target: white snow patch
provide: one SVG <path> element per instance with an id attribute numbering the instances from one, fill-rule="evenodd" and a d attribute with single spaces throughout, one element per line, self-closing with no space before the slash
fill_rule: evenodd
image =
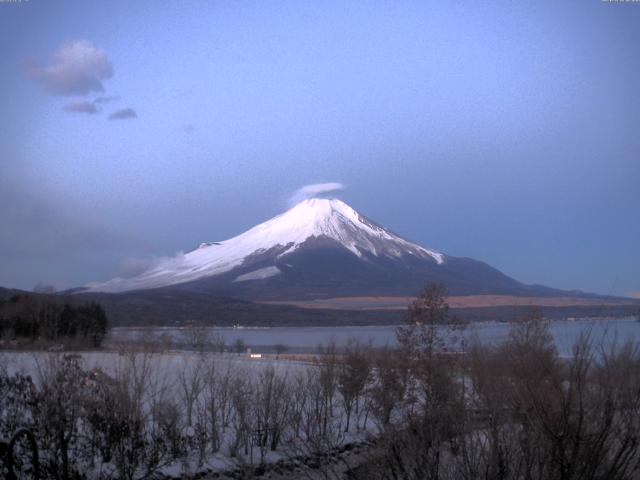
<path id="1" fill-rule="evenodd" d="M 262 268 L 239 276 L 234 279 L 233 282 L 237 282 L 263 279 L 271 277 L 280 274 L 281 272 L 277 267 L 273 266 Z"/>

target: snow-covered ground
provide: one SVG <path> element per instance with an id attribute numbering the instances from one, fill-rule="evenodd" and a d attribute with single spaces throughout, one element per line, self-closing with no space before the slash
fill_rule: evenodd
<path id="1" fill-rule="evenodd" d="M 83 369 L 99 382 L 124 381 L 133 399 L 138 391 L 142 393 L 145 422 L 157 422 L 155 411 L 159 405 L 176 405 L 180 419 L 177 424 L 183 442 L 189 445 L 186 454 L 159 467 L 156 474 L 177 478 L 201 472 L 231 472 L 249 465 L 287 463 L 293 458 L 309 459 L 314 455 L 293 430 L 293 404 L 309 415 L 314 414 L 312 384 L 316 385 L 313 375 L 319 367 L 309 363 L 269 358 L 252 358 L 247 354 L 223 354 L 183 351 L 155 351 L 127 349 L 120 351 L 53 352 L 19 351 L 0 351 L 0 374 L 14 375 L 21 374 L 30 376 L 38 389 L 51 382 L 54 368 L 66 354 L 78 358 Z M 253 432 L 260 427 L 264 395 L 277 395 L 276 390 L 285 396 L 271 405 L 269 415 L 283 415 L 279 420 L 270 419 L 283 427 L 283 439 L 275 450 L 255 443 L 254 439 L 242 440 L 232 453 L 240 428 Z M 374 428 L 373 421 L 353 418 L 351 431 L 344 433 L 344 416 L 337 394 L 332 405 L 332 448 L 364 440 Z M 211 427 L 212 414 L 216 416 L 219 447 L 213 451 L 208 440 L 204 456 L 197 451 L 199 429 Z M 97 457 L 87 472 L 91 479 L 116 471 L 116 466 Z M 218 404 L 215 411 L 210 410 L 214 399 Z M 248 409 L 246 413 L 239 413 L 243 404 Z M 244 450 L 245 441 L 249 441 L 248 449 Z M 273 393 L 268 386 L 273 381 Z M 301 422 L 317 421 L 309 418 Z"/>
<path id="2" fill-rule="evenodd" d="M 237 375 L 255 377 L 266 368 L 273 367 L 278 375 L 288 375 L 300 372 L 309 367 L 307 363 L 279 360 L 270 357 L 251 359 L 248 354 L 222 354 L 208 353 L 202 354 L 191 351 L 176 350 L 167 352 L 137 353 L 138 356 L 148 355 L 153 365 L 151 374 L 156 375 L 166 384 L 176 386 L 178 381 L 177 377 L 186 369 L 191 369 L 200 362 L 204 361 L 216 366 L 220 371 L 231 370 Z M 34 351 L 10 351 L 0 351 L 0 365 L 4 365 L 8 374 L 20 373 L 29 375 L 38 383 L 40 371 L 45 365 L 51 356 L 63 354 L 78 355 L 82 360 L 83 367 L 87 370 L 99 369 L 110 376 L 114 376 L 130 362 L 130 352 L 104 351 L 58 352 Z"/>

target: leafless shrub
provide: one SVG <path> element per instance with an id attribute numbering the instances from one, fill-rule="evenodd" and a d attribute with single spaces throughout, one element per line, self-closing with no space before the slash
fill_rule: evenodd
<path id="1" fill-rule="evenodd" d="M 229 449 L 230 457 L 238 457 L 242 446 L 245 457 L 249 454 L 250 440 L 253 424 L 251 400 L 253 396 L 253 385 L 246 375 L 233 377 L 230 386 L 230 396 L 233 412 L 231 419 L 232 438 Z"/>
<path id="2" fill-rule="evenodd" d="M 210 332 L 209 341 L 213 352 L 218 353 L 224 353 L 226 345 L 224 338 L 220 332 L 215 332 L 211 333 Z"/>
<path id="3" fill-rule="evenodd" d="M 552 479 L 633 479 L 639 468 L 638 447 L 640 443 L 640 356 L 636 345 L 617 346 L 605 351 L 595 349 L 588 333 L 576 341 L 571 358 L 561 360 L 556 353 L 546 322 L 535 314 L 514 327 L 506 344 L 496 347 L 474 347 L 469 357 L 469 375 L 474 388 L 468 408 L 466 434 L 462 435 L 460 453 L 454 460 L 457 478 Z"/>
<path id="4" fill-rule="evenodd" d="M 245 342 L 241 338 L 237 338 L 233 344 L 233 351 L 237 354 L 239 355 L 247 351 L 247 346 Z"/>
<path id="5" fill-rule="evenodd" d="M 192 349 L 198 352 L 203 352 L 211 346 L 212 340 L 210 333 L 210 329 L 204 322 L 190 322 L 184 329 L 188 344 Z"/>
<path id="6" fill-rule="evenodd" d="M 192 427 L 194 410 L 197 401 L 205 387 L 204 370 L 205 372 L 205 364 L 203 358 L 198 358 L 194 359 L 189 357 L 182 357 L 182 364 L 178 373 L 178 381 L 179 389 L 186 417 L 186 427 Z"/>
<path id="7" fill-rule="evenodd" d="M 118 367 L 114 378 L 103 378 L 96 382 L 95 388 L 86 407 L 87 427 L 95 447 L 104 462 L 103 475 L 107 478 L 115 476 L 119 478 L 130 480 L 147 478 L 184 454 L 180 420 L 180 410 L 169 396 L 154 367 L 154 359 L 152 353 L 131 351 L 126 354 L 123 363 Z"/>
<path id="8" fill-rule="evenodd" d="M 359 430 L 359 413 L 361 409 L 361 399 L 371 374 L 371 361 L 370 346 L 364 346 L 355 340 L 350 339 L 346 346 L 342 362 L 339 367 L 338 378 L 338 386 L 341 396 L 343 409 L 346 416 L 346 420 L 345 431 L 349 431 L 352 412 L 355 410 L 357 416 L 356 420 L 356 430 Z"/>
<path id="9" fill-rule="evenodd" d="M 204 373 L 204 387 L 201 405 L 202 405 L 204 418 L 206 422 L 206 435 L 210 444 L 210 448 L 213 453 L 218 452 L 221 447 L 222 437 L 225 428 L 229 425 L 231 410 L 230 390 L 232 373 L 229 366 L 227 366 L 226 372 L 220 372 L 215 362 L 210 360 L 206 365 L 206 369 Z"/>
<path id="10" fill-rule="evenodd" d="M 407 388 L 407 364 L 405 360 L 398 355 L 398 351 L 386 347 L 376 352 L 374 359 L 374 376 L 368 394 L 373 414 L 377 420 L 382 431 L 390 423 L 394 409 L 398 408 L 404 399 Z"/>
<path id="11" fill-rule="evenodd" d="M 305 420 L 305 413 L 308 407 L 310 388 L 309 383 L 314 377 L 309 375 L 304 372 L 300 372 L 289 378 L 290 390 L 291 395 L 289 399 L 289 416 L 288 423 L 290 427 L 291 436 L 290 441 L 296 441 L 301 438 L 303 424 Z"/>
<path id="12" fill-rule="evenodd" d="M 278 376 L 272 366 L 268 366 L 259 376 L 255 386 L 253 405 L 254 412 L 253 416 L 255 420 L 252 433 L 252 441 L 260 448 L 260 459 L 263 463 L 267 449 L 276 450 L 285 431 L 289 417 L 289 393 L 288 380 L 286 376 Z"/>
<path id="13" fill-rule="evenodd" d="M 319 348 L 321 361 L 319 367 L 319 374 L 317 379 L 320 385 L 321 389 L 322 406 L 323 410 L 322 417 L 325 423 L 324 428 L 326 428 L 326 424 L 333 415 L 335 402 L 335 396 L 338 385 L 338 369 L 340 361 L 337 350 L 336 341 L 331 341 L 327 347 L 321 346 Z"/>
<path id="14" fill-rule="evenodd" d="M 89 453 L 80 438 L 80 427 L 84 398 L 87 393 L 87 374 L 82 368 L 81 356 L 75 355 L 65 355 L 56 353 L 48 355 L 38 363 L 40 388 L 39 393 L 31 411 L 34 419 L 33 429 L 40 442 L 42 454 L 41 467 L 45 474 L 55 478 L 71 478 L 87 467 L 83 463 L 89 462 Z"/>
<path id="15" fill-rule="evenodd" d="M 273 347 L 276 354 L 276 359 L 279 359 L 280 356 L 288 351 L 288 347 L 286 345 L 282 344 L 277 344 Z"/>
<path id="16" fill-rule="evenodd" d="M 348 468 L 340 459 L 331 457 L 344 442 L 345 438 L 344 429 L 340 422 L 341 418 L 331 416 L 328 401 L 327 379 L 322 377 L 321 367 L 316 367 L 294 377 L 293 401 L 290 407 L 289 421 L 289 430 L 290 434 L 283 446 L 284 453 L 296 462 L 304 464 L 298 474 L 309 478 L 340 479 Z"/>

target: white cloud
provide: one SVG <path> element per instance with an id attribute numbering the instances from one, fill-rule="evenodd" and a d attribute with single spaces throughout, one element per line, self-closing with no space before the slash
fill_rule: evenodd
<path id="1" fill-rule="evenodd" d="M 290 204 L 295 204 L 306 199 L 325 195 L 339 191 L 345 190 L 347 188 L 344 184 L 337 182 L 331 182 L 327 183 L 323 183 L 306 185 L 297 190 L 289 199 Z"/>
<path id="2" fill-rule="evenodd" d="M 131 278 L 142 274 L 148 271 L 161 266 L 165 268 L 179 269 L 185 266 L 187 260 L 183 252 L 179 251 L 173 256 L 155 256 L 151 258 L 127 257 L 122 260 L 118 268 L 117 276 L 120 278 Z"/>
<path id="3" fill-rule="evenodd" d="M 52 93 L 58 95 L 86 95 L 92 92 L 104 92 L 103 81 L 113 76 L 113 67 L 105 51 L 96 47 L 90 42 L 83 39 L 62 44 L 52 55 L 52 61 L 50 65 L 44 66 L 33 63 L 27 65 L 26 70 L 28 76 L 41 84 Z"/>

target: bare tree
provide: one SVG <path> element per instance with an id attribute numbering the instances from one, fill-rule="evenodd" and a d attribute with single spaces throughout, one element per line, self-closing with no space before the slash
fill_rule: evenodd
<path id="1" fill-rule="evenodd" d="M 213 332 L 210 336 L 210 343 L 214 352 L 219 353 L 224 353 L 225 349 L 225 340 L 223 336 L 220 332 Z"/>
<path id="2" fill-rule="evenodd" d="M 230 447 L 230 455 L 237 458 L 240 447 L 243 447 L 244 455 L 249 455 L 250 440 L 253 424 L 251 398 L 253 397 L 253 386 L 250 380 L 245 376 L 235 376 L 230 386 L 230 395 L 233 408 L 233 414 L 231 422 L 233 437 Z"/>
<path id="3" fill-rule="evenodd" d="M 332 340 L 327 347 L 319 346 L 320 356 L 320 363 L 318 380 L 322 390 L 323 410 L 324 408 L 323 417 L 326 422 L 333 414 L 334 402 L 338 384 L 338 373 L 339 357 L 335 340 Z"/>
<path id="4" fill-rule="evenodd" d="M 375 361 L 375 376 L 369 391 L 374 413 L 383 432 L 381 443 L 383 453 L 378 460 L 382 471 L 389 475 L 385 478 L 420 479 L 438 479 L 441 475 L 445 448 L 454 450 L 461 431 L 460 419 L 464 417 L 464 397 L 460 392 L 461 383 L 455 376 L 457 360 L 450 353 L 454 349 L 457 339 L 453 333 L 458 329 L 457 321 L 450 317 L 445 288 L 437 284 L 429 284 L 415 301 L 408 307 L 407 324 L 397 329 L 397 337 L 400 348 L 391 352 L 386 349 L 380 352 Z"/>
<path id="5" fill-rule="evenodd" d="M 267 446 L 270 450 L 276 450 L 287 426 L 286 422 L 289 417 L 289 403 L 288 398 L 289 390 L 286 376 L 279 377 L 272 366 L 268 366 L 259 376 L 255 389 L 254 416 L 256 423 L 254 432 L 261 454 L 261 461 L 264 461 Z"/>
<path id="6" fill-rule="evenodd" d="M 396 335 L 399 345 L 413 356 L 419 356 L 425 358 L 430 358 L 435 354 L 441 353 L 456 348 L 461 339 L 456 333 L 465 326 L 460 319 L 449 314 L 449 306 L 447 302 L 447 291 L 443 285 L 435 283 L 429 283 L 421 293 L 408 307 L 406 324 L 396 329 Z"/>
<path id="7" fill-rule="evenodd" d="M 397 354 L 397 350 L 393 350 L 387 347 L 376 352 L 374 363 L 374 377 L 370 388 L 368 392 L 372 406 L 373 413 L 377 419 L 380 426 L 383 429 L 391 423 L 393 410 L 399 407 L 405 396 L 407 390 L 406 375 L 407 364 Z"/>
<path id="8" fill-rule="evenodd" d="M 204 322 L 190 322 L 185 328 L 185 334 L 186 334 L 189 346 L 198 352 L 204 352 L 211 344 L 210 329 Z"/>
<path id="9" fill-rule="evenodd" d="M 584 334 L 575 344 L 570 358 L 560 358 L 555 350 L 547 322 L 535 313 L 522 322 L 514 325 L 507 343 L 498 347 L 477 346 L 472 349 L 469 360 L 469 374 L 474 388 L 470 400 L 466 434 L 460 437 L 461 448 L 455 462 L 458 478 L 551 479 L 565 480 L 590 479 L 632 479 L 639 469 L 638 447 L 640 443 L 640 357 L 637 345 L 616 346 L 608 350 L 594 350 L 589 333 Z"/>
<path id="10" fill-rule="evenodd" d="M 192 427 L 194 407 L 205 386 L 204 374 L 205 367 L 203 358 L 198 358 L 194 360 L 184 356 L 182 360 L 182 365 L 177 377 L 183 404 L 185 408 L 186 416 L 186 421 L 187 427 Z"/>
<path id="11" fill-rule="evenodd" d="M 305 464 L 297 474 L 312 479 L 322 478 L 327 479 L 336 479 L 343 478 L 344 472 L 349 469 L 348 465 L 335 455 L 345 440 L 344 429 L 340 424 L 340 419 L 330 415 L 326 397 L 328 393 L 320 370 L 316 368 L 294 377 L 293 400 L 290 417 L 292 425 L 291 435 L 283 446 L 284 453 L 297 463 Z"/>
<path id="12" fill-rule="evenodd" d="M 89 401 L 85 403 L 87 427 L 96 449 L 105 463 L 105 475 L 128 480 L 145 479 L 171 463 L 184 454 L 180 428 L 180 411 L 170 397 L 154 366 L 157 361 L 153 353 L 131 351 L 126 353 L 122 364 L 117 366 L 114 379 L 103 378 L 95 382 Z"/>
<path id="13" fill-rule="evenodd" d="M 276 359 L 278 359 L 280 355 L 281 355 L 288 351 L 288 347 L 286 345 L 282 344 L 277 344 L 273 347 L 276 354 Z"/>
<path id="14" fill-rule="evenodd" d="M 207 435 L 209 439 L 212 452 L 217 452 L 221 446 L 222 435 L 225 424 L 225 413 L 228 409 L 229 399 L 229 374 L 225 378 L 219 373 L 214 361 L 209 361 L 206 367 L 204 382 L 203 400 L 206 422 L 208 426 L 207 431 Z"/>
<path id="15" fill-rule="evenodd" d="M 88 461 L 88 453 L 79 438 L 82 413 L 83 398 L 86 393 L 84 386 L 86 374 L 82 368 L 82 358 L 78 355 L 67 355 L 53 353 L 47 355 L 43 363 L 38 362 L 40 381 L 40 394 L 34 410 L 36 435 L 47 448 L 42 449 L 45 454 L 41 463 L 43 471 L 56 478 L 68 479 L 76 475 L 82 468 L 81 463 Z"/>
<path id="16" fill-rule="evenodd" d="M 233 351 L 239 355 L 247 351 L 247 346 L 245 342 L 241 338 L 237 338 L 239 339 L 236 339 L 233 345 Z"/>
<path id="17" fill-rule="evenodd" d="M 306 410 L 309 400 L 309 381 L 313 378 L 304 372 L 300 372 L 289 378 L 291 396 L 289 399 L 290 403 L 289 407 L 289 422 L 291 433 L 291 441 L 296 441 L 300 438 Z"/>
<path id="18" fill-rule="evenodd" d="M 343 358 L 343 362 L 339 365 L 338 381 L 338 385 L 341 395 L 343 407 L 346 417 L 345 431 L 349 431 L 351 415 L 354 409 L 358 415 L 360 407 L 360 399 L 370 377 L 371 369 L 371 361 L 370 348 L 362 345 L 354 339 L 350 339 L 347 344 Z M 358 421 L 355 428 L 359 428 Z"/>

